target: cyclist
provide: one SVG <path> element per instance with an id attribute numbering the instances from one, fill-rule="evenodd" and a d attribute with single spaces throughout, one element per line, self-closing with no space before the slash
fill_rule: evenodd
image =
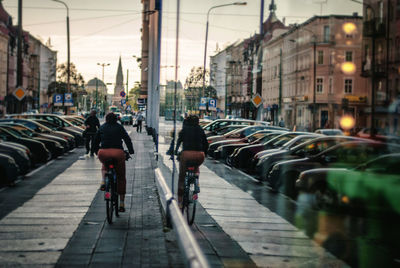
<path id="1" fill-rule="evenodd" d="M 179 158 L 180 162 L 179 170 L 178 189 L 178 202 L 181 207 L 183 197 L 184 187 L 184 182 L 187 165 L 189 162 L 196 165 L 196 172 L 199 172 L 199 167 L 204 161 L 206 153 L 208 149 L 208 144 L 206 136 L 203 129 L 199 125 L 199 118 L 194 115 L 190 115 L 184 120 L 182 129 L 179 133 L 175 152 L 177 152 L 181 144 L 183 148 Z"/>
<path id="2" fill-rule="evenodd" d="M 95 137 L 94 147 L 99 159 L 103 164 L 102 169 L 102 181 L 100 189 L 101 191 L 105 191 L 105 177 L 106 169 L 105 164 L 106 160 L 111 158 L 116 160 L 115 168 L 117 177 L 117 191 L 120 198 L 120 203 L 119 212 L 125 212 L 125 206 L 124 202 L 126 190 L 125 163 L 125 153 L 123 149 L 122 140 L 124 141 L 130 154 L 134 154 L 134 151 L 131 139 L 122 125 L 118 124 L 116 115 L 112 112 L 106 115 L 106 121 L 98 130 Z"/>
<path id="3" fill-rule="evenodd" d="M 90 156 L 93 156 L 94 151 L 93 150 L 94 137 L 100 125 L 98 118 L 96 116 L 96 110 L 92 110 L 89 117 L 85 120 L 84 124 L 86 128 L 84 132 L 86 147 L 86 154 L 90 154 Z"/>

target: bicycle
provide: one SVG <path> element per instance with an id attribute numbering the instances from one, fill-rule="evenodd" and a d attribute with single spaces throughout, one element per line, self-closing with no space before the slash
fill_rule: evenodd
<path id="1" fill-rule="evenodd" d="M 118 205 L 119 201 L 119 197 L 117 191 L 117 180 L 115 168 L 115 159 L 107 159 L 105 162 L 106 171 L 105 178 L 105 191 L 104 196 L 106 203 L 106 210 L 107 220 L 109 224 L 112 224 L 113 214 L 115 209 L 115 217 L 119 217 Z M 125 151 L 125 161 L 127 161 L 131 158 L 129 152 Z"/>
<path id="2" fill-rule="evenodd" d="M 192 225 L 194 221 L 196 209 L 196 205 L 198 198 L 198 194 L 200 191 L 199 182 L 198 184 L 199 174 L 196 172 L 197 166 L 189 163 L 187 165 L 185 178 L 184 183 L 184 191 L 182 203 L 182 212 L 185 216 L 186 213 L 186 218 L 189 225 Z"/>

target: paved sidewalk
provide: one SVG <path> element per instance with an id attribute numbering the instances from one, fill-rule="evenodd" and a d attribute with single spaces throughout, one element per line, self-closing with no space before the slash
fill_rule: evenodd
<path id="1" fill-rule="evenodd" d="M 111 226 L 105 221 L 105 204 L 102 191 L 97 193 L 88 212 L 66 247 L 57 263 L 57 267 L 69 267 L 76 265 L 94 267 L 177 267 L 183 266 L 178 248 L 174 243 L 173 233 L 163 233 L 163 219 L 160 209 L 157 190 L 154 179 L 153 144 L 150 137 L 143 133 L 138 135 L 135 131 L 132 137 L 135 150 L 135 157 L 127 162 L 127 181 L 126 210 Z"/>

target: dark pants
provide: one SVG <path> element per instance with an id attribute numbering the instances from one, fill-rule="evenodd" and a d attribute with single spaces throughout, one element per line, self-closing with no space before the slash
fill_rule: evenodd
<path id="1" fill-rule="evenodd" d="M 85 139 L 86 151 L 88 153 L 90 152 L 92 154 L 94 153 L 93 149 L 94 141 L 95 134 L 93 133 L 88 133 L 85 135 Z"/>
<path id="2" fill-rule="evenodd" d="M 142 121 L 140 120 L 138 120 L 136 124 L 137 124 L 137 132 L 142 132 Z"/>
<path id="3" fill-rule="evenodd" d="M 204 152 L 200 151 L 182 151 L 181 155 L 180 156 L 179 177 L 178 184 L 178 200 L 183 197 L 184 187 L 184 182 L 186 173 L 187 163 L 196 164 L 197 168 L 196 172 L 198 172 L 198 167 L 204 162 L 205 156 Z"/>

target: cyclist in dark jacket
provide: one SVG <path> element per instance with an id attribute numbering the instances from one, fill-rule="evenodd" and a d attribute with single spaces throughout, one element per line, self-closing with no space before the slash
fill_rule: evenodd
<path id="1" fill-rule="evenodd" d="M 177 152 L 181 144 L 183 148 L 180 157 L 179 177 L 178 184 L 178 201 L 181 206 L 182 202 L 184 189 L 184 182 L 187 165 L 187 163 L 195 164 L 197 167 L 196 173 L 200 172 L 198 167 L 204 162 L 206 151 L 207 153 L 208 148 L 208 144 L 206 136 L 203 129 L 199 125 L 199 119 L 196 115 L 191 115 L 184 120 L 183 127 L 179 134 L 175 151 Z"/>
<path id="2" fill-rule="evenodd" d="M 125 212 L 125 206 L 124 201 L 126 192 L 125 161 L 125 153 L 123 149 L 122 141 L 124 141 L 130 154 L 134 154 L 132 142 L 124 127 L 117 122 L 117 116 L 113 113 L 106 114 L 106 122 L 99 129 L 96 134 L 94 144 L 95 152 L 98 156 L 99 160 L 103 163 L 102 170 L 102 181 L 100 190 L 105 191 L 105 175 L 106 171 L 105 162 L 109 159 L 115 159 L 116 163 L 115 167 L 117 178 L 117 191 L 120 197 L 120 205 L 119 212 Z"/>
<path id="3" fill-rule="evenodd" d="M 92 110 L 89 117 L 85 120 L 84 124 L 86 128 L 85 133 L 86 154 L 90 154 L 92 157 L 94 153 L 93 149 L 94 137 L 97 131 L 100 126 L 100 122 L 96 116 L 96 110 Z"/>

